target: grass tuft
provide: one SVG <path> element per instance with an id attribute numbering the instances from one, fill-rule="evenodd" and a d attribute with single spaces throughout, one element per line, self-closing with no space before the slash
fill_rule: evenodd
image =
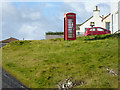
<path id="1" fill-rule="evenodd" d="M 108 74 L 106 68 L 111 68 L 116 71 L 118 70 L 118 36 L 116 35 L 104 35 L 100 36 L 96 36 L 92 37 L 93 36 L 85 37 L 77 37 L 77 40 L 71 41 L 66 41 L 62 38 L 46 40 L 34 40 L 18 41 L 12 42 L 3 47 L 2 58 L 2 67 L 13 75 L 19 80 L 26 85 L 31 88 L 57 88 L 57 85 L 59 82 L 72 77 L 72 81 L 76 82 L 77 83 L 81 80 L 85 82 L 84 86 L 79 84 L 74 88 L 117 88 L 118 86 L 118 77 L 114 76 Z"/>

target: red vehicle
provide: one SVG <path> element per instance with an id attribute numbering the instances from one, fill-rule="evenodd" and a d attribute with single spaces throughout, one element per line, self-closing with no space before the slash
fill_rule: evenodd
<path id="1" fill-rule="evenodd" d="M 93 31 L 93 35 L 98 35 L 107 34 L 111 34 L 111 31 L 103 28 L 101 27 L 94 27 L 92 28 L 88 28 L 86 32 L 85 31 L 85 36 L 89 36 L 92 35 L 92 29 Z"/>

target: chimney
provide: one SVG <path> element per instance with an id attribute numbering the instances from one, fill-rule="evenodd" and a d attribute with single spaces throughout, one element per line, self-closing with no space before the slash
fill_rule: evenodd
<path id="1" fill-rule="evenodd" d="M 24 37 L 23 40 L 24 42 Z"/>
<path id="2" fill-rule="evenodd" d="M 95 6 L 95 10 L 93 10 L 93 16 L 97 18 L 100 16 L 100 10 L 98 10 L 98 6 Z"/>
<path id="3" fill-rule="evenodd" d="M 95 10 L 98 11 L 98 6 L 95 6 Z"/>

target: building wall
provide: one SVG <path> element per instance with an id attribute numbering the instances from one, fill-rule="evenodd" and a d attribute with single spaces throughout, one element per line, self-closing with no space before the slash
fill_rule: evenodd
<path id="1" fill-rule="evenodd" d="M 64 35 L 46 35 L 46 39 L 51 39 L 60 38 L 64 38 Z"/>
<path id="2" fill-rule="evenodd" d="M 111 25 L 112 25 L 111 29 L 113 32 L 114 34 L 117 30 L 118 32 L 118 2 L 114 2 L 112 3 L 111 4 L 111 16 L 112 14 L 111 19 Z"/>
<path id="3" fill-rule="evenodd" d="M 117 30 L 118 32 L 118 13 L 113 13 L 113 32 L 114 34 Z"/>
<path id="4" fill-rule="evenodd" d="M 118 3 L 118 30 L 120 30 L 120 0 Z"/>
<path id="5" fill-rule="evenodd" d="M 103 21 L 103 26 L 102 27 L 106 29 L 106 22 L 110 22 L 110 30 L 112 33 L 111 24 L 111 15 L 110 15 L 105 19 Z"/>
<path id="6" fill-rule="evenodd" d="M 91 22 L 95 22 L 95 26 L 93 27 L 101 27 L 102 25 L 101 18 L 99 17 L 94 17 L 92 18 L 83 25 L 82 26 L 81 25 L 80 32 L 84 32 L 85 34 L 85 28 L 91 28 L 90 23 Z"/>
<path id="7" fill-rule="evenodd" d="M 46 39 L 51 39 L 60 38 L 64 38 L 64 35 L 46 35 Z M 85 36 L 83 35 L 76 35 L 76 37 Z"/>

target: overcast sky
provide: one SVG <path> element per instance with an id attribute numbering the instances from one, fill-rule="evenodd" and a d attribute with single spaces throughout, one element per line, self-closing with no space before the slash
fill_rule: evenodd
<path id="1" fill-rule="evenodd" d="M 110 7 L 111 3 L 109 2 L 95 2 L 95 0 L 92 0 L 92 3 L 90 0 L 86 2 L 67 2 L 63 0 L 62 2 L 6 2 L 2 3 L 2 11 L 2 40 L 6 39 L 10 37 L 14 37 L 21 40 L 23 38 L 26 40 L 36 40 L 45 39 L 45 32 L 51 31 L 56 32 L 60 31 L 64 31 L 63 27 L 64 23 L 63 24 L 64 17 L 64 13 L 68 12 L 72 12 L 76 13 L 77 17 L 77 24 L 81 24 L 82 23 L 87 19 L 93 15 L 93 9 L 95 9 L 95 5 L 97 5 L 99 10 L 100 10 L 100 15 L 104 15 L 105 16 L 109 14 L 110 12 Z"/>

